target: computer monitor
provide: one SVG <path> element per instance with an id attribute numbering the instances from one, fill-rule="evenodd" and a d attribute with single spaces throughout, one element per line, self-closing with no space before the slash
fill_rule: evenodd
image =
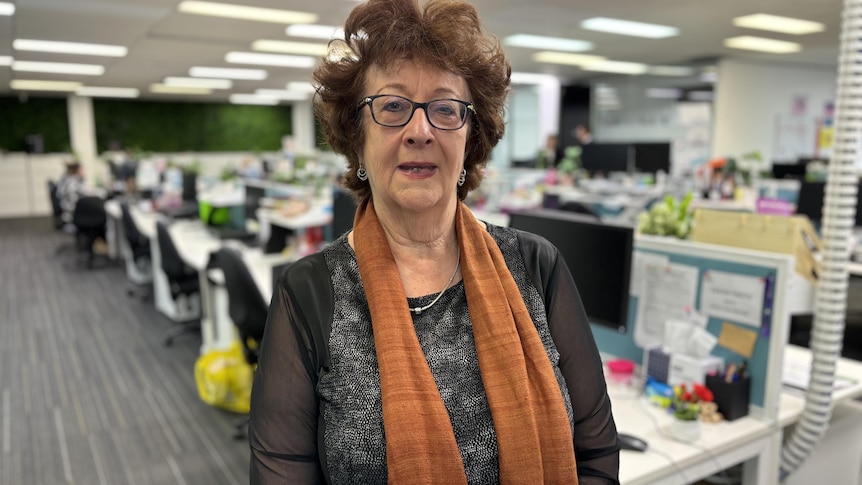
<path id="1" fill-rule="evenodd" d="M 509 226 L 545 237 L 558 248 L 573 277 L 588 317 L 591 322 L 625 332 L 628 318 L 629 286 L 633 245 L 633 228 L 606 224 L 591 216 L 560 211 L 541 209 L 510 214 Z"/>
<path id="2" fill-rule="evenodd" d="M 257 220 L 257 211 L 260 206 L 260 201 L 265 195 L 265 191 L 264 187 L 247 184 L 246 183 L 245 188 L 246 199 L 245 200 L 245 215 L 246 219 L 250 219 Z"/>
<path id="3" fill-rule="evenodd" d="M 826 182 L 820 181 L 815 182 L 803 181 L 800 186 L 799 194 L 796 211 L 797 214 L 806 215 L 813 223 L 819 223 L 823 217 L 823 205 L 825 194 L 825 188 Z M 855 224 L 856 228 L 862 226 L 862 183 L 860 183 L 857 189 Z"/>
<path id="4" fill-rule="evenodd" d="M 346 191 L 341 189 L 335 189 L 333 196 L 333 209 L 332 232 L 332 238 L 336 239 L 346 232 L 352 229 L 356 210 L 358 205 L 353 195 Z"/>
<path id="5" fill-rule="evenodd" d="M 646 173 L 656 173 L 662 171 L 666 173 L 670 173 L 670 167 L 671 147 L 670 143 L 636 143 L 632 145 L 635 171 Z"/>
<path id="6" fill-rule="evenodd" d="M 581 160 L 583 169 L 591 173 L 600 172 L 606 174 L 610 172 L 627 172 L 629 167 L 629 151 L 630 145 L 626 144 L 606 144 L 590 143 L 582 146 Z"/>
<path id="7" fill-rule="evenodd" d="M 806 165 L 802 163 L 773 163 L 771 169 L 772 174 L 775 179 L 803 179 L 806 174 Z"/>

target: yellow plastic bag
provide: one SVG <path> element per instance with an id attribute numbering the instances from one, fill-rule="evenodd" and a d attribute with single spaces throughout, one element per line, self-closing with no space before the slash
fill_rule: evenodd
<path id="1" fill-rule="evenodd" d="M 229 349 L 218 349 L 209 351 L 201 355 L 195 363 L 195 378 L 199 395 L 202 400 L 211 405 L 236 413 L 248 413 L 250 409 L 250 398 L 253 376 L 253 367 L 246 362 L 240 343 L 235 341 Z"/>

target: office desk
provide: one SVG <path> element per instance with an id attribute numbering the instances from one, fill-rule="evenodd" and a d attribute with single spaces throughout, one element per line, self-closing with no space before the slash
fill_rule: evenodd
<path id="1" fill-rule="evenodd" d="M 609 388 L 615 420 L 619 431 L 632 434 L 646 440 L 650 446 L 645 453 L 623 450 L 620 457 L 620 481 L 622 485 L 671 484 L 683 485 L 711 475 L 736 464 L 745 463 L 743 484 L 760 485 L 778 483 L 779 459 L 785 429 L 800 419 L 804 405 L 804 399 L 798 392 L 786 391 L 781 393 L 778 419 L 776 423 L 749 416 L 732 421 L 701 425 L 701 438 L 691 444 L 682 443 L 666 436 L 664 430 L 672 418 L 664 411 L 610 384 Z M 862 362 L 841 358 L 837 365 L 837 374 L 857 380 L 855 384 L 833 392 L 836 406 L 862 396 Z M 786 361 L 810 361 L 810 350 L 789 344 L 784 351 Z M 857 468 L 861 457 L 857 456 L 855 461 L 846 465 Z M 817 463 L 802 464 L 817 467 Z"/>

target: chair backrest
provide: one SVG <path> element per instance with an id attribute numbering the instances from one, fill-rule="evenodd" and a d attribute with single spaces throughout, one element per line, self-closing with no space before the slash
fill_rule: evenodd
<path id="1" fill-rule="evenodd" d="M 236 326 L 242 342 L 247 361 L 251 364 L 257 363 L 257 347 L 250 345 L 252 341 L 256 344 L 262 340 L 268 312 L 268 306 L 261 294 L 246 264 L 237 250 L 231 248 L 223 247 L 211 256 L 211 266 L 219 268 L 223 271 L 228 298 L 228 313 Z"/>
<path id="2" fill-rule="evenodd" d="M 121 219 L 125 236 L 134 254 L 137 256 L 142 249 L 149 250 L 149 239 L 144 236 L 139 230 L 132 217 L 127 202 L 120 202 L 121 212 Z"/>
<path id="3" fill-rule="evenodd" d="M 52 210 L 54 217 L 59 218 L 62 214 L 62 208 L 60 204 L 59 198 L 57 194 L 57 184 L 49 179 L 47 182 L 48 189 Z"/>
<path id="4" fill-rule="evenodd" d="M 166 226 L 163 222 L 157 221 L 156 226 L 159 251 L 161 262 L 161 268 L 169 280 L 173 282 L 186 279 L 194 273 L 184 262 L 175 246 Z"/>
<path id="5" fill-rule="evenodd" d="M 101 227 L 106 224 L 107 217 L 104 205 L 104 200 L 99 197 L 93 196 L 86 196 L 78 199 L 75 205 L 72 221 L 74 225 L 80 229 L 89 229 Z"/>

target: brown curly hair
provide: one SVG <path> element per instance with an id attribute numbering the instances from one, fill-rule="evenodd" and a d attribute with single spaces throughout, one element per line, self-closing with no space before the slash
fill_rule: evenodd
<path id="1" fill-rule="evenodd" d="M 345 24 L 344 39 L 333 40 L 330 44 L 331 53 L 323 59 L 312 74 L 316 90 L 314 109 L 326 140 L 333 150 L 346 156 L 349 163 L 342 182 L 361 202 L 371 197 L 370 185 L 358 179 L 356 173 L 364 143 L 361 112 L 357 105 L 365 94 L 366 75 L 371 65 L 384 69 L 403 61 L 415 61 L 462 76 L 468 85 L 476 111 L 472 118 L 465 156 L 466 181 L 458 190 L 458 198 L 463 200 L 468 192 L 478 187 L 482 179 L 482 169 L 490 158 L 492 150 L 504 134 L 504 108 L 510 80 L 511 68 L 498 39 L 485 33 L 474 6 L 462 0 L 430 0 L 421 8 L 417 0 L 369 0 L 353 9 Z"/>

